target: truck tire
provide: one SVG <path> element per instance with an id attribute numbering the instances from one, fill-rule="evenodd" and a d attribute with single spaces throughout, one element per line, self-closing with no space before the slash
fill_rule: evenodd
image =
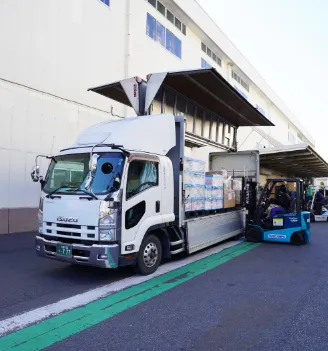
<path id="1" fill-rule="evenodd" d="M 157 236 L 153 235 L 148 235 L 143 241 L 138 252 L 136 270 L 138 274 L 144 275 L 148 275 L 154 273 L 157 269 L 161 262 L 162 258 L 162 248 L 161 243 Z"/>

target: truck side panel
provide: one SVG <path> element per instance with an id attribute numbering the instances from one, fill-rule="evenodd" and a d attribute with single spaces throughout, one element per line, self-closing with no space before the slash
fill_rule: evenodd
<path id="1" fill-rule="evenodd" d="M 192 219 L 186 221 L 188 246 L 188 253 L 192 253 L 223 241 L 240 234 L 244 233 L 245 223 L 245 214 L 246 210 L 244 209 L 230 212 Z"/>

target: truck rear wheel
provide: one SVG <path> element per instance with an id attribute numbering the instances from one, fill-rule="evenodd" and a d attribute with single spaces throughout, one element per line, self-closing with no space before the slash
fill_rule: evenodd
<path id="1" fill-rule="evenodd" d="M 139 274 L 144 275 L 148 275 L 154 273 L 157 269 L 161 262 L 162 258 L 162 248 L 161 243 L 157 236 L 153 235 L 148 235 L 144 240 L 139 250 L 137 258 L 137 264 L 136 269 Z"/>

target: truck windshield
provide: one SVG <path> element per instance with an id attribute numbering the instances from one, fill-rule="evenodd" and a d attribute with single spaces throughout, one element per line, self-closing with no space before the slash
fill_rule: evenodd
<path id="1" fill-rule="evenodd" d="M 89 169 L 90 154 L 74 154 L 72 155 L 57 156 L 51 163 L 49 167 L 45 181 L 45 185 L 43 189 L 44 193 L 50 193 L 57 189 L 59 193 L 75 194 L 80 189 L 84 189 L 85 184 Z M 92 183 L 92 189 L 93 193 L 98 195 L 105 194 L 116 191 L 121 181 L 124 162 L 124 155 L 118 151 L 113 153 L 102 153 L 98 160 L 97 171 Z"/>

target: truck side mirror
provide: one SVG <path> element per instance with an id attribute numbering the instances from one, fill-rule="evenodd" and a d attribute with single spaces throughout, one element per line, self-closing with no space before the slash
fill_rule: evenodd
<path id="1" fill-rule="evenodd" d="M 31 177 L 33 182 L 38 182 L 40 179 L 40 169 L 39 165 L 35 165 L 32 170 Z"/>

